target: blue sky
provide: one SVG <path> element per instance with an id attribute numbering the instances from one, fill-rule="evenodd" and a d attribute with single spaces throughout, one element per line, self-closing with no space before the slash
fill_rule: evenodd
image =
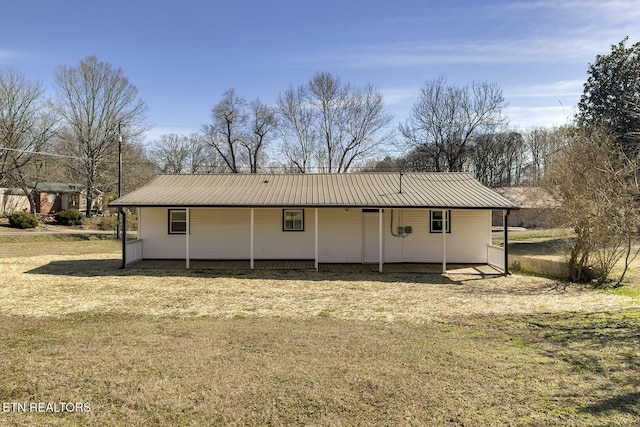
<path id="1" fill-rule="evenodd" d="M 281 91 L 305 83 L 318 71 L 327 71 L 358 87 L 370 82 L 383 92 L 388 110 L 395 115 L 395 124 L 405 119 L 424 82 L 444 75 L 449 83 L 462 85 L 475 81 L 498 82 L 510 106 L 506 113 L 514 128 L 561 125 L 574 113 L 590 63 L 628 35 L 631 43 L 640 41 L 640 0 L 599 1 L 557 0 L 512 1 L 344 0 L 182 1 L 167 2 L 157 1 L 23 0 L 4 3 L 0 28 L 0 66 L 11 67 L 51 88 L 55 68 L 61 64 L 74 66 L 85 57 L 94 53 L 101 60 L 122 68 L 149 107 L 149 119 L 154 129 L 147 134 L 147 142 L 166 132 L 187 133 L 197 131 L 208 121 L 211 108 L 219 101 L 225 89 L 234 87 L 240 96 L 273 104 Z"/>

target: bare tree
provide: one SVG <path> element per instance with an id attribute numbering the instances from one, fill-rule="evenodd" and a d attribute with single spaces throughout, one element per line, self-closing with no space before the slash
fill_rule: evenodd
<path id="1" fill-rule="evenodd" d="M 27 81 L 22 74 L 11 70 L 0 70 L 0 184 L 4 183 L 21 188 L 28 197 L 30 204 L 31 212 L 35 214 L 35 204 L 27 181 L 37 181 L 41 166 L 42 152 L 47 150 L 56 130 L 57 121 L 51 112 L 50 105 L 44 98 L 44 87 L 38 83 Z"/>
<path id="2" fill-rule="evenodd" d="M 238 173 L 245 169 L 252 173 L 257 173 L 265 156 L 265 148 L 275 134 L 276 122 L 275 114 L 271 108 L 256 100 L 249 104 L 232 89 L 225 90 L 222 100 L 213 108 L 211 113 L 212 123 L 203 127 L 208 142 L 223 160 L 229 170 L 234 173 Z"/>
<path id="3" fill-rule="evenodd" d="M 248 158 L 250 173 L 258 173 L 259 167 L 263 162 L 264 154 L 264 147 L 271 142 L 275 134 L 277 126 L 277 120 L 275 112 L 273 109 L 263 104 L 259 100 L 255 100 L 249 106 L 249 119 L 247 137 L 242 143 L 246 151 L 246 157 Z"/>
<path id="4" fill-rule="evenodd" d="M 309 172 L 313 164 L 313 158 L 317 152 L 318 137 L 314 125 L 314 111 L 306 102 L 305 87 L 295 88 L 291 87 L 278 98 L 278 112 L 281 118 L 280 132 L 282 141 L 282 153 L 287 161 L 284 169 L 290 172 L 301 173 Z"/>
<path id="5" fill-rule="evenodd" d="M 527 174 L 527 180 L 530 185 L 540 185 L 544 176 L 548 170 L 554 155 L 560 151 L 567 143 L 569 127 L 551 128 L 533 128 L 526 131 L 523 135 L 529 162 Z"/>
<path id="6" fill-rule="evenodd" d="M 496 133 L 478 135 L 472 142 L 469 152 L 469 169 L 480 182 L 490 187 L 501 187 L 518 185 L 521 183 L 525 164 L 526 149 L 522 135 L 517 132 L 500 132 Z"/>
<path id="7" fill-rule="evenodd" d="M 187 136 L 174 134 L 164 134 L 160 136 L 159 140 L 152 142 L 152 146 L 149 151 L 150 158 L 160 169 L 164 173 L 207 173 L 211 164 L 211 155 L 210 148 L 203 135 L 197 133 L 193 133 Z"/>
<path id="8" fill-rule="evenodd" d="M 125 76 L 121 68 L 113 68 L 109 63 L 100 62 L 94 55 L 81 60 L 77 67 L 60 66 L 56 71 L 55 78 L 59 94 L 58 111 L 60 115 L 66 122 L 68 128 L 66 141 L 68 152 L 78 157 L 78 164 L 87 188 L 87 216 L 90 216 L 93 199 L 96 193 L 96 181 L 104 171 L 104 162 L 108 157 L 117 158 L 117 133 L 121 128 L 125 142 L 132 143 L 138 140 L 147 128 L 145 124 L 146 114 L 146 105 L 138 96 L 138 90 Z"/>
<path id="9" fill-rule="evenodd" d="M 604 131 L 595 129 L 576 129 L 570 134 L 570 143 L 557 154 L 544 181 L 548 190 L 558 202 L 558 217 L 563 224 L 575 230 L 576 236 L 572 243 L 569 258 L 569 264 L 572 280 L 589 280 L 593 278 L 601 285 L 605 285 L 609 279 L 614 267 L 620 260 L 624 260 L 624 270 L 615 285 L 621 284 L 630 263 L 638 253 L 632 249 L 638 230 L 638 203 L 636 198 L 639 193 L 637 164 L 628 159 L 619 145 L 615 143 L 615 138 Z"/>
<path id="10" fill-rule="evenodd" d="M 231 172 L 236 173 L 240 172 L 243 161 L 241 157 L 243 153 L 241 151 L 241 141 L 246 137 L 243 134 L 247 120 L 247 116 L 245 112 L 246 102 L 243 98 L 236 95 L 235 89 L 228 89 L 223 93 L 223 98 L 211 111 L 212 124 L 204 126 L 204 131 L 208 138 L 208 141 L 225 162 Z"/>
<path id="11" fill-rule="evenodd" d="M 472 141 L 480 135 L 495 133 L 499 126 L 504 125 L 506 121 L 501 112 L 507 105 L 500 89 L 496 84 L 484 82 L 475 82 L 468 86 L 460 87 L 448 84 L 444 78 L 439 78 L 425 83 L 406 123 L 399 126 L 400 131 L 411 151 L 417 149 L 430 160 L 430 171 L 462 171 L 467 158 Z"/>
<path id="12" fill-rule="evenodd" d="M 357 162 L 365 161 L 375 155 L 380 146 L 390 138 L 391 133 L 387 128 L 392 119 L 391 115 L 385 112 L 383 96 L 370 85 L 360 89 L 341 83 L 340 79 L 324 71 L 315 75 L 306 86 L 291 88 L 279 97 L 278 103 L 284 143 L 283 152 L 292 168 L 300 172 L 306 172 L 311 168 L 316 168 L 323 172 L 347 172 Z"/>

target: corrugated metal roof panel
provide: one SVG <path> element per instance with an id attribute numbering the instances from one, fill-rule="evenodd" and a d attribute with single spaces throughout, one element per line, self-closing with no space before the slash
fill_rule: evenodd
<path id="1" fill-rule="evenodd" d="M 194 206 L 221 207 L 225 206 L 260 207 L 328 207 L 332 206 L 357 207 L 423 207 L 492 209 L 518 209 L 517 205 L 485 186 L 466 173 L 404 173 L 401 178 L 399 173 L 354 173 L 350 174 L 218 174 L 196 175 L 161 175 L 145 186 L 112 202 L 111 206 Z M 400 179 L 402 179 L 402 192 L 400 192 Z"/>

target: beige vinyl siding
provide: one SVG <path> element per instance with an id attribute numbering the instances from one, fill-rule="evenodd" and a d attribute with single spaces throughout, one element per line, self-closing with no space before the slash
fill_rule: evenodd
<path id="1" fill-rule="evenodd" d="M 358 208 L 337 208 L 335 209 L 319 209 L 319 262 L 328 263 L 362 263 L 362 209 Z M 308 226 L 312 227 L 311 222 Z"/>
<path id="2" fill-rule="evenodd" d="M 429 228 L 429 209 L 394 209 L 393 233 L 397 234 L 397 229 L 399 225 L 412 227 L 412 233 L 404 237 L 396 237 L 391 234 L 391 209 L 386 209 L 385 214 L 385 236 L 384 240 L 385 254 L 385 262 L 430 262 L 437 263 L 442 261 L 442 233 L 430 233 Z M 487 246 L 490 233 L 490 211 L 468 210 L 453 210 L 451 214 L 452 218 L 452 232 L 446 234 L 447 262 L 472 263 L 485 263 L 487 259 Z"/>
<path id="3" fill-rule="evenodd" d="M 190 255 L 192 259 L 250 259 L 250 208 L 192 208 L 190 216 L 191 229 L 190 240 Z M 314 208 L 304 209 L 304 231 L 282 231 L 282 208 L 256 208 L 254 218 L 254 259 L 314 259 L 315 232 L 314 227 Z M 391 209 L 385 209 L 383 231 L 384 262 L 441 262 L 442 234 L 429 232 L 429 209 L 395 209 L 393 227 L 396 234 L 398 225 L 412 226 L 412 233 L 403 238 L 391 235 Z M 363 244 L 362 208 L 319 208 L 319 263 L 362 263 Z M 447 233 L 447 263 L 462 262 L 487 263 L 487 245 L 490 239 L 490 211 L 472 210 L 452 210 L 452 233 Z M 168 212 L 167 208 L 140 208 L 140 238 L 144 240 L 143 258 L 176 258 L 181 259 L 185 257 L 185 234 L 167 234 Z"/>
<path id="4" fill-rule="evenodd" d="M 490 244 L 490 229 L 491 211 L 465 210 L 453 211 L 452 218 L 452 233 L 446 236 L 452 238 L 447 240 L 447 262 L 475 263 L 487 263 L 487 245 Z M 438 233 L 439 238 L 443 237 Z"/>
<path id="5" fill-rule="evenodd" d="M 315 254 L 314 243 L 314 209 L 304 209 L 304 231 L 283 231 L 283 209 L 278 208 L 255 209 L 254 220 L 254 259 L 314 259 Z M 249 234 L 249 209 L 245 209 L 247 218 L 247 237 Z"/>
<path id="6" fill-rule="evenodd" d="M 168 208 L 141 208 L 140 212 L 143 225 L 140 231 L 140 238 L 143 239 L 143 259 L 185 259 L 185 234 L 168 234 Z"/>
<path id="7" fill-rule="evenodd" d="M 426 243 L 429 238 L 428 210 L 420 209 L 393 209 L 393 230 L 391 230 L 391 209 L 385 209 L 385 224 L 384 228 L 385 236 L 385 262 L 425 262 L 428 252 Z M 397 226 L 412 226 L 412 233 L 404 237 L 396 237 L 391 233 L 397 234 Z"/>
<path id="8" fill-rule="evenodd" d="M 192 208 L 190 212 L 190 225 L 191 229 L 190 240 L 190 258 L 195 259 L 250 259 L 250 210 L 238 208 Z"/>

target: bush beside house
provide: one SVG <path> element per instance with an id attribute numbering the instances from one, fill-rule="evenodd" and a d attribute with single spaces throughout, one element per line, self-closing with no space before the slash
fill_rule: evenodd
<path id="1" fill-rule="evenodd" d="M 16 212 L 8 216 L 9 221 L 9 225 L 14 228 L 26 229 L 27 228 L 35 228 L 38 224 L 38 218 L 33 214 L 26 212 Z"/>
<path id="2" fill-rule="evenodd" d="M 83 222 L 84 214 L 76 210 L 70 209 L 55 213 L 54 217 L 56 222 L 61 225 L 71 226 L 72 225 L 81 225 Z"/>

